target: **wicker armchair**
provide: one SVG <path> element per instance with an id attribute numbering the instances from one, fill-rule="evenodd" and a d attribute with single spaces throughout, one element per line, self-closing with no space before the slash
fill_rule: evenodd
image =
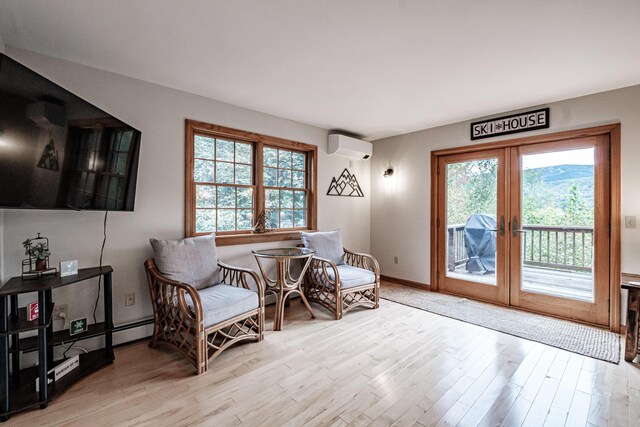
<path id="1" fill-rule="evenodd" d="M 315 302 L 329 309 L 335 316 L 336 320 L 340 320 L 345 313 L 357 307 L 366 307 L 375 309 L 379 307 L 380 271 L 378 263 L 374 257 L 370 255 L 352 252 L 344 248 L 344 265 L 338 265 L 331 260 L 314 257 L 307 271 L 304 288 L 307 299 L 311 302 Z M 364 275 L 358 269 L 367 270 L 368 274 Z"/>
<path id="2" fill-rule="evenodd" d="M 261 341 L 264 336 L 264 290 L 261 280 L 253 270 L 229 266 L 218 261 L 220 271 L 221 283 L 244 289 L 251 290 L 250 283 L 254 282 L 257 287 L 258 307 L 226 319 L 219 313 L 212 313 L 223 320 L 210 324 L 207 320 L 212 320 L 210 309 L 208 313 L 203 300 L 208 290 L 229 289 L 229 287 L 219 288 L 219 284 L 199 290 L 188 284 L 168 279 L 156 267 L 155 259 L 151 258 L 145 262 L 145 266 L 154 314 L 154 330 L 150 347 L 165 346 L 178 351 L 194 364 L 198 375 L 208 370 L 209 362 L 230 346 L 243 341 Z"/>

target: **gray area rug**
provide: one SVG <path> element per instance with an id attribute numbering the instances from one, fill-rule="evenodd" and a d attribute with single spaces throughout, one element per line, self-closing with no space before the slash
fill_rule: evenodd
<path id="1" fill-rule="evenodd" d="M 523 338 L 545 344 L 579 354 L 617 364 L 620 360 L 620 339 L 619 335 L 606 330 L 568 321 L 476 301 L 460 297 L 408 288 L 381 288 L 381 298 L 419 309 Z"/>

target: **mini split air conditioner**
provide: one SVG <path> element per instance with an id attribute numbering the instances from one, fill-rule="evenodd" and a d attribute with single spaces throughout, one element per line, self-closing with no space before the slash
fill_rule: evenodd
<path id="1" fill-rule="evenodd" d="M 65 110 L 64 106 L 45 101 L 41 101 L 27 105 L 27 117 L 38 126 L 44 128 L 61 127 L 65 126 Z"/>
<path id="2" fill-rule="evenodd" d="M 372 144 L 369 142 L 338 134 L 330 134 L 328 138 L 328 153 L 355 159 L 368 159 L 372 154 Z"/>

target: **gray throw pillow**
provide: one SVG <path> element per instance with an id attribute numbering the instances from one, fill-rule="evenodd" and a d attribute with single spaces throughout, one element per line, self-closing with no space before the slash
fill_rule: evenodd
<path id="1" fill-rule="evenodd" d="M 220 282 L 220 272 L 217 262 L 217 256 L 215 242 L 215 235 L 194 237 L 177 240 L 158 240 L 151 237 L 150 242 L 153 249 L 155 262 L 157 267 L 163 275 L 170 279 L 186 283 L 197 289 L 201 289 L 211 286 Z"/>
<path id="2" fill-rule="evenodd" d="M 313 233 L 301 232 L 301 239 L 305 247 L 316 251 L 315 256 L 333 261 L 336 265 L 340 265 L 344 264 L 344 250 L 342 241 L 338 230 L 327 232 L 315 232 Z"/>

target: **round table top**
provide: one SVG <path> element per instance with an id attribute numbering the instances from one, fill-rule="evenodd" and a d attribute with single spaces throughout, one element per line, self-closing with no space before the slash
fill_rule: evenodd
<path id="1" fill-rule="evenodd" d="M 316 252 L 313 250 L 305 248 L 291 247 L 287 247 L 285 248 L 273 248 L 267 249 L 253 250 L 252 253 L 257 256 L 273 258 L 288 257 L 294 258 L 295 257 L 301 257 L 312 256 Z"/>

